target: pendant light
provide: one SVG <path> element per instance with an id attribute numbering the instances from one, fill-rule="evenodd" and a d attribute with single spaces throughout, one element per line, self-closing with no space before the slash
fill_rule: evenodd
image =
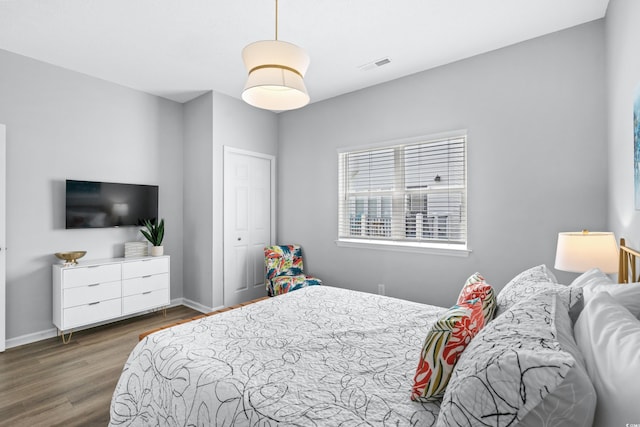
<path id="1" fill-rule="evenodd" d="M 309 57 L 305 50 L 293 44 L 278 40 L 278 0 L 275 0 L 276 11 L 275 18 L 275 40 L 268 40 L 255 42 L 246 46 L 242 52 L 243 61 L 248 71 L 248 78 L 242 94 L 242 99 L 249 104 L 259 108 L 276 111 L 282 111 L 300 108 L 308 104 L 310 99 L 305 86 L 303 78 L 309 65 Z"/>

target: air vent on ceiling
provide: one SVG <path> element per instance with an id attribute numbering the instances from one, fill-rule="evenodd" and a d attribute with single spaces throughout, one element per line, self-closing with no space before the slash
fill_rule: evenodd
<path id="1" fill-rule="evenodd" d="M 390 58 L 386 57 L 385 57 L 369 63 L 364 64 L 358 67 L 361 71 L 368 71 L 382 66 L 390 63 L 391 62 Z"/>

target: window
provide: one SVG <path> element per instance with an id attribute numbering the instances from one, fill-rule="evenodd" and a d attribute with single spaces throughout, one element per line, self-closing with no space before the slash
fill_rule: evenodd
<path id="1" fill-rule="evenodd" d="M 467 232 L 466 224 L 466 135 L 442 138 L 421 138 L 374 148 L 339 152 L 339 224 L 338 241 L 374 244 L 456 249 L 466 249 Z"/>

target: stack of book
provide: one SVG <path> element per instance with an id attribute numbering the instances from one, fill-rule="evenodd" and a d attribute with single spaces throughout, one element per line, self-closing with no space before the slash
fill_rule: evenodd
<path id="1" fill-rule="evenodd" d="M 136 241 L 134 242 L 125 242 L 124 247 L 125 245 L 124 257 L 142 257 L 148 255 L 148 242 L 140 242 Z"/>

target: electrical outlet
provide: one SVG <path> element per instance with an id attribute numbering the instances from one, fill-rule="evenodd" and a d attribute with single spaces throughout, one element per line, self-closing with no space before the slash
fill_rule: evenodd
<path id="1" fill-rule="evenodd" d="M 383 284 L 378 284 L 378 294 L 381 295 L 385 295 L 385 285 Z"/>

